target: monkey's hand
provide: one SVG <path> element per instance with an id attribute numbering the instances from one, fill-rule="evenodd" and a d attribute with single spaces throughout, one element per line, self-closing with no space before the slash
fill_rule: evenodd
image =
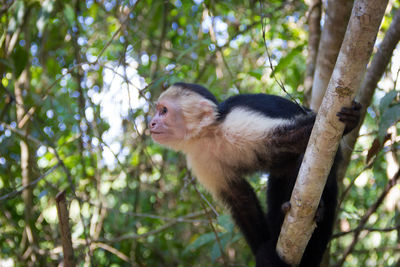
<path id="1" fill-rule="evenodd" d="M 286 215 L 289 211 L 291 209 L 291 205 L 290 201 L 288 201 L 284 202 L 281 206 L 281 210 L 284 215 Z"/>
<path id="2" fill-rule="evenodd" d="M 359 103 L 353 100 L 351 106 L 352 107 L 342 107 L 341 111 L 336 114 L 341 122 L 345 123 L 345 129 L 343 135 L 345 135 L 350 132 L 355 128 L 356 128 L 359 122 L 360 116 L 360 112 L 362 105 Z"/>

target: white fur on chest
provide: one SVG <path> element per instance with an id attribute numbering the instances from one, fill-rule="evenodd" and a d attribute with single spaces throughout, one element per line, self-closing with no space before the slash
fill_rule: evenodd
<path id="1" fill-rule="evenodd" d="M 228 183 L 228 179 L 232 178 L 231 171 L 225 166 L 241 166 L 245 167 L 252 166 L 257 160 L 257 151 L 266 147 L 268 133 L 272 130 L 280 125 L 290 123 L 289 120 L 270 118 L 256 112 L 240 107 L 232 110 L 227 116 L 221 124 L 219 129 L 211 136 L 205 137 L 193 142 L 185 152 L 189 166 L 200 182 L 213 194 L 217 194 L 219 190 L 226 187 Z"/>

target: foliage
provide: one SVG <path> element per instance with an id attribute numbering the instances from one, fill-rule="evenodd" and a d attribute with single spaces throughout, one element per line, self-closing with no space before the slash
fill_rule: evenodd
<path id="1" fill-rule="evenodd" d="M 262 37 L 260 4 L 256 1 L 182 1 L 138 0 L 110 1 L 0 0 L 0 209 L 0 263 L 19 266 L 29 262 L 52 266 L 62 261 L 61 244 L 55 201 L 58 192 L 66 189 L 70 215 L 70 223 L 77 265 L 90 263 L 94 266 L 215 266 L 223 265 L 227 260 L 231 264 L 247 266 L 255 263 L 250 250 L 231 220 L 226 209 L 211 199 L 201 186 L 197 186 L 188 172 L 182 155 L 164 149 L 150 141 L 147 125 L 153 102 L 166 85 L 177 81 L 196 82 L 208 87 L 221 99 L 239 92 L 261 92 L 285 95 L 272 77 Z M 263 16 L 267 24 L 266 37 L 276 74 L 293 96 L 301 101 L 305 67 L 307 8 L 302 1 L 273 1 L 264 4 Z M 351 230 L 357 227 L 357 221 L 374 201 L 387 182 L 385 151 L 378 153 L 371 169 L 356 177 L 365 166 L 363 153 L 357 153 L 344 184 L 358 178 L 343 203 L 337 231 L 344 231 L 343 224 L 347 222 Z M 351 261 L 365 267 L 372 261 L 377 265 L 392 264 L 399 259 L 396 231 L 372 233 L 360 242 Z M 359 150 L 367 150 L 374 137 L 385 135 L 389 127 L 399 119 L 398 93 L 389 93 L 371 107 L 365 125 L 366 136 L 359 144 Z M 399 208 L 390 209 L 382 207 L 369 222 L 370 227 L 388 228 L 399 222 Z M 349 235 L 334 240 L 332 261 L 347 246 Z M 265 190 L 265 179 L 251 179 L 260 196 Z M 21 153 L 23 144 L 28 144 L 29 160 Z M 366 184 L 356 183 L 367 172 L 368 178 Z M 18 88 L 22 88 L 22 103 L 18 98 Z M 24 192 L 33 192 L 31 202 Z M 24 179 L 28 169 L 29 185 Z M 17 110 L 23 110 L 21 117 Z"/>

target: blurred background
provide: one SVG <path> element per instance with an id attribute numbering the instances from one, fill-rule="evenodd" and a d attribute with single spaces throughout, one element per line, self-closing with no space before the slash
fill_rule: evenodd
<path id="1" fill-rule="evenodd" d="M 255 262 L 250 250 L 224 207 L 213 200 L 188 172 L 184 156 L 152 143 L 147 126 L 156 98 L 170 84 L 180 81 L 200 84 L 208 88 L 221 100 L 239 93 L 269 93 L 288 97 L 278 83 L 282 83 L 289 94 L 299 102 L 308 105 L 311 95 L 307 77 L 312 77 L 315 58 L 310 61 L 310 14 L 317 9 L 320 15 L 317 25 L 324 26 L 330 1 L 231 1 L 91 0 L 81 1 L 29 0 L 0 0 L 0 266 L 57 266 L 63 259 L 55 196 L 65 189 L 69 213 L 69 223 L 76 264 L 80 266 L 253 266 Z M 337 224 L 325 266 L 337 264 L 348 249 L 343 266 L 400 266 L 400 232 L 399 137 L 398 133 L 400 112 L 399 92 L 400 49 L 398 45 L 390 54 L 374 89 L 372 99 L 346 172 L 341 178 Z M 399 1 L 390 1 L 377 39 L 376 48 L 382 42 L 399 7 Z M 267 174 L 260 174 L 249 178 L 264 205 Z"/>

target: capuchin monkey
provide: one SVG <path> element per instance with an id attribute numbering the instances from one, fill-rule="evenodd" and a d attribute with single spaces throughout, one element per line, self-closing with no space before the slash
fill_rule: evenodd
<path id="1" fill-rule="evenodd" d="M 316 117 L 314 112 L 281 97 L 264 94 L 247 94 L 230 97 L 220 104 L 212 93 L 200 85 L 183 83 L 176 83 L 160 95 L 156 107 L 156 113 L 149 124 L 152 137 L 155 142 L 177 151 L 182 151 L 186 156 L 189 167 L 197 178 L 213 196 L 227 205 L 235 222 L 239 227 L 256 258 L 256 267 L 270 266 L 274 267 L 289 266 L 277 254 L 275 248 L 286 211 L 290 208 L 289 200 Z M 315 219 L 317 226 L 303 255 L 300 266 L 309 267 L 318 266 L 331 236 L 337 199 L 336 165 L 338 160 L 337 156 L 327 181 Z M 267 199 L 268 213 L 264 213 L 253 189 L 243 176 L 259 171 L 268 172 Z M 337 115 L 340 121 L 345 123 L 345 134 L 352 130 L 358 124 L 361 105 L 353 101 L 352 107 L 343 109 Z"/>

